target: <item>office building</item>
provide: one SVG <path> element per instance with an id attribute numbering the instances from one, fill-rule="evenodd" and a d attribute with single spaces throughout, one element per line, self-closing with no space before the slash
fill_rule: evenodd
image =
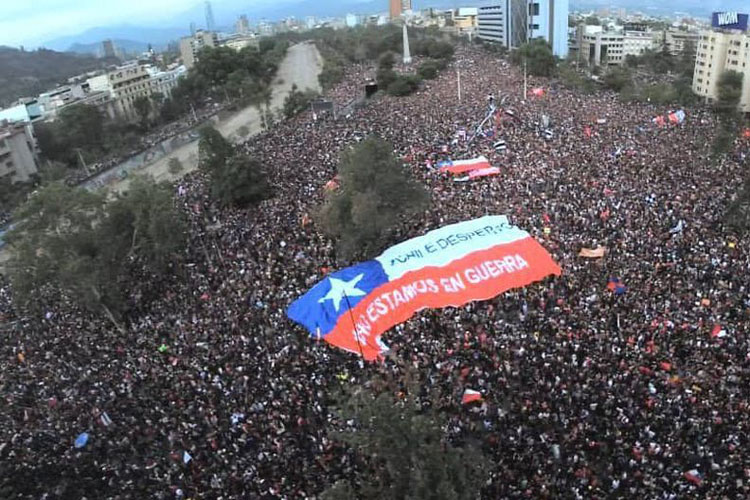
<path id="1" fill-rule="evenodd" d="M 30 123 L 16 124 L 10 124 L 4 121 L 0 121 L 0 178 L 8 178 L 13 182 L 28 182 L 32 176 L 38 172 L 38 163 L 36 141 L 33 135 L 33 129 Z"/>
<path id="2" fill-rule="evenodd" d="M 562 58 L 566 57 L 568 52 L 568 24 L 569 0 L 501 0 L 489 2 L 478 9 L 478 36 L 484 40 L 497 43 L 509 48 L 517 48 L 529 39 L 542 38 L 551 45 L 554 55 Z"/>
<path id="3" fill-rule="evenodd" d="M 455 29 L 457 33 L 472 33 L 477 29 L 478 8 L 460 8 L 454 11 L 451 11 L 453 23 Z"/>
<path id="4" fill-rule="evenodd" d="M 136 63 L 129 63 L 107 73 L 87 79 L 91 92 L 108 92 L 114 103 L 114 109 L 116 114 L 126 119 L 133 119 L 137 117 L 134 102 L 140 98 L 150 98 L 153 91 L 152 85 L 150 81 L 149 66 Z"/>
<path id="5" fill-rule="evenodd" d="M 206 30 L 210 32 L 215 31 L 215 22 L 211 2 L 206 0 L 205 4 L 205 8 Z"/>
<path id="6" fill-rule="evenodd" d="M 714 13 L 712 19 L 712 29 L 701 32 L 696 50 L 696 61 L 692 87 L 694 92 L 709 103 L 715 102 L 718 97 L 718 83 L 723 73 L 730 70 L 740 72 L 743 76 L 742 92 L 739 105 L 739 111 L 746 113 L 750 112 L 750 36 L 747 32 L 748 22 L 748 15 L 735 13 Z"/>
<path id="7" fill-rule="evenodd" d="M 172 91 L 178 84 L 179 79 L 187 74 L 187 68 L 183 65 L 181 65 L 176 68 L 166 71 L 162 71 L 155 67 L 146 67 L 146 70 L 150 77 L 151 95 L 155 94 L 159 94 L 166 98 L 171 98 Z"/>
<path id="8" fill-rule="evenodd" d="M 698 44 L 701 36 L 701 33 L 697 31 L 686 31 L 670 28 L 664 33 L 663 42 L 666 46 L 667 50 L 673 55 L 681 55 L 685 49 L 689 47 L 694 50 Z"/>
<path id="9" fill-rule="evenodd" d="M 245 35 L 250 33 L 250 27 L 248 19 L 246 15 L 241 15 L 238 19 L 235 26 L 235 32 L 238 34 Z"/>
<path id="10" fill-rule="evenodd" d="M 357 15 L 353 14 L 347 14 L 345 20 L 346 26 L 350 28 L 356 27 L 359 23 L 359 18 Z"/>
<path id="11" fill-rule="evenodd" d="M 216 33 L 199 30 L 193 36 L 187 37 L 183 37 L 180 41 L 180 52 L 183 62 L 187 69 L 191 69 L 195 64 L 199 51 L 206 47 L 215 47 L 218 43 L 218 38 Z"/>
<path id="12" fill-rule="evenodd" d="M 664 32 L 654 32 L 638 29 L 628 30 L 629 26 L 616 26 L 610 29 L 606 29 L 598 25 L 582 25 L 578 27 L 577 37 L 580 50 L 580 58 L 591 66 L 598 66 L 607 67 L 624 65 L 627 56 L 640 56 L 647 50 L 656 50 L 658 46 L 658 41 Z"/>
<path id="13" fill-rule="evenodd" d="M 602 26 L 596 25 L 581 25 L 582 33 L 580 36 L 580 57 L 587 62 L 589 66 L 602 66 L 606 67 L 613 66 L 621 66 L 624 62 L 624 34 L 619 31 L 605 31 Z"/>
<path id="14" fill-rule="evenodd" d="M 400 18 L 403 12 L 402 7 L 402 0 L 390 0 L 389 7 L 390 19 L 395 20 Z"/>
<path id="15" fill-rule="evenodd" d="M 116 58 L 116 50 L 114 44 L 111 40 L 104 40 L 102 43 L 102 57 L 107 58 Z"/>
<path id="16" fill-rule="evenodd" d="M 39 101 L 36 99 L 24 99 L 24 100 L 8 108 L 0 109 L 0 121 L 6 121 L 11 123 L 22 122 L 30 122 L 39 118 L 42 116 L 42 110 Z"/>
<path id="17" fill-rule="evenodd" d="M 236 51 L 239 51 L 247 47 L 259 47 L 259 38 L 252 34 L 247 35 L 236 35 L 226 38 L 220 42 L 222 46 L 225 46 L 231 48 Z"/>

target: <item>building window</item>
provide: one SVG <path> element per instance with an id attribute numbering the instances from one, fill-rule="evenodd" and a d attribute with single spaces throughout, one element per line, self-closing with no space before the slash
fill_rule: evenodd
<path id="1" fill-rule="evenodd" d="M 534 2 L 534 3 L 529 4 L 529 15 L 534 16 L 539 16 L 540 14 L 540 7 L 539 3 Z"/>

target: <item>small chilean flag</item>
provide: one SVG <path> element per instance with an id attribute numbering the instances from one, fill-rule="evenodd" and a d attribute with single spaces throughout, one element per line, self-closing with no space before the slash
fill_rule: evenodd
<path id="1" fill-rule="evenodd" d="M 726 336 L 726 330 L 719 324 L 715 324 L 711 332 L 711 337 L 714 338 L 721 338 L 725 336 Z"/>
<path id="2" fill-rule="evenodd" d="M 440 165 L 439 172 L 448 172 L 456 174 L 479 169 L 489 168 L 490 164 L 486 157 L 480 155 L 480 157 L 468 160 L 451 161 L 443 162 Z"/>
<path id="3" fill-rule="evenodd" d="M 702 484 L 703 479 L 701 474 L 697 470 L 693 469 L 684 473 L 684 478 L 693 484 L 698 487 Z"/>
<path id="4" fill-rule="evenodd" d="M 467 388 L 464 393 L 462 397 L 462 404 L 468 404 L 475 401 L 482 401 L 482 396 L 480 392 Z"/>

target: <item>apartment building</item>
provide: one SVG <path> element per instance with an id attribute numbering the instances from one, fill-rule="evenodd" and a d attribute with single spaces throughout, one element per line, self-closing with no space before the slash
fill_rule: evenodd
<path id="1" fill-rule="evenodd" d="M 202 30 L 197 30 L 193 36 L 183 37 L 180 41 L 179 45 L 181 57 L 185 66 L 189 70 L 194 66 L 197 59 L 197 56 L 201 49 L 208 47 L 216 47 L 218 44 L 218 37 L 216 33 Z"/>
<path id="2" fill-rule="evenodd" d="M 31 123 L 13 124 L 3 120 L 0 124 L 0 178 L 9 178 L 13 182 L 28 182 L 32 176 L 38 172 L 38 163 L 36 142 L 33 133 L 33 129 Z"/>
<path id="3" fill-rule="evenodd" d="M 478 35 L 481 39 L 491 42 L 498 43 L 508 48 L 517 48 L 529 39 L 542 38 L 551 45 L 554 55 L 563 58 L 568 55 L 568 24 L 569 0 L 494 0 L 478 7 Z"/>

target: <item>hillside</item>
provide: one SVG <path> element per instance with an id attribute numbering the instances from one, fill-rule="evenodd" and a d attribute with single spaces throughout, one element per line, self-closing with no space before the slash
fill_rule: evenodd
<path id="1" fill-rule="evenodd" d="M 112 41 L 117 51 L 123 52 L 127 54 L 139 54 L 148 50 L 148 43 L 134 41 L 130 40 L 114 39 Z M 101 53 L 102 47 L 102 42 L 95 42 L 91 43 L 74 43 L 66 50 L 72 53 L 97 56 Z M 163 50 L 164 45 L 152 46 L 157 50 Z"/>
<path id="2" fill-rule="evenodd" d="M 7 47 L 0 46 L 0 106 L 6 106 L 20 97 L 32 96 L 49 89 L 73 76 L 102 67 L 117 61 L 101 59 L 89 56 L 57 52 L 44 49 L 33 51 L 22 51 Z"/>

